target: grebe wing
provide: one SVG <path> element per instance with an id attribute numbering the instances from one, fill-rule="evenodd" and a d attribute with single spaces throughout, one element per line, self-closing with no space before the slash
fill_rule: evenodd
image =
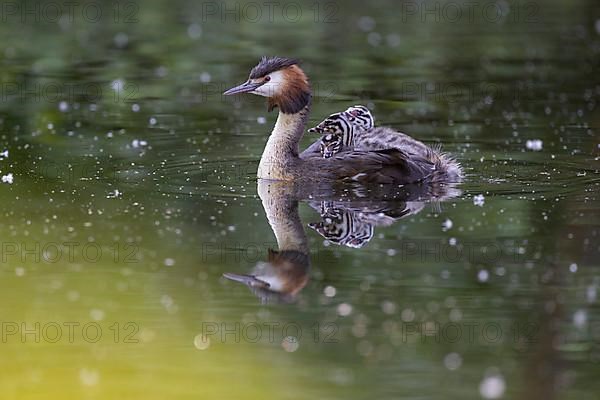
<path id="1" fill-rule="evenodd" d="M 372 183 L 396 183 L 400 184 L 407 183 L 414 183 L 426 180 L 434 175 L 435 165 L 424 157 L 412 155 L 409 156 L 405 153 L 396 149 L 384 149 L 386 150 L 368 151 L 354 151 L 339 153 L 330 159 L 335 169 L 336 173 L 341 179 L 359 182 L 367 184 Z"/>

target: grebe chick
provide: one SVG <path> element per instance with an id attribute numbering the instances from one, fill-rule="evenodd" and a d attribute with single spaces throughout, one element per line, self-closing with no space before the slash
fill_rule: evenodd
<path id="1" fill-rule="evenodd" d="M 309 133 L 318 133 L 323 134 L 320 144 L 321 155 L 325 158 L 329 158 L 338 153 L 344 148 L 353 150 L 356 136 L 360 135 L 361 132 L 374 128 L 374 119 L 367 107 L 360 105 L 350 107 L 345 111 L 332 114 L 316 126 L 308 130 Z"/>
<path id="2" fill-rule="evenodd" d="M 409 155 L 418 155 L 433 163 L 439 175 L 451 182 L 459 182 L 463 177 L 462 167 L 449 155 L 441 151 L 441 146 L 429 146 L 405 134 L 386 127 L 380 127 L 374 128 L 374 118 L 370 111 L 364 106 L 353 106 L 344 111 L 332 114 L 316 126 L 308 130 L 309 133 L 320 133 L 325 135 L 321 138 L 320 148 L 323 158 L 329 158 L 342 151 L 349 150 L 374 150 L 397 149 L 404 151 Z"/>
<path id="3" fill-rule="evenodd" d="M 257 175 L 259 179 L 300 182 L 307 184 L 341 181 L 354 181 L 366 184 L 382 184 L 387 183 L 404 184 L 435 180 L 439 173 L 435 164 L 418 154 L 409 154 L 398 148 L 379 150 L 357 150 L 339 153 L 326 160 L 317 153 L 299 154 L 299 143 L 304 133 L 311 103 L 311 88 L 307 76 L 294 59 L 276 57 L 268 58 L 264 57 L 251 71 L 247 81 L 226 91 L 223 95 L 232 95 L 242 93 L 251 93 L 268 98 L 269 110 L 279 107 L 277 121 L 270 135 L 260 160 Z"/>

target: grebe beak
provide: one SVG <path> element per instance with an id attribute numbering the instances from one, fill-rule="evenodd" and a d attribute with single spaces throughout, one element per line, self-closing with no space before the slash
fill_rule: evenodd
<path id="1" fill-rule="evenodd" d="M 253 91 L 264 84 L 266 82 L 251 82 L 250 80 L 230 89 L 224 92 L 223 95 L 232 95 L 242 93 L 252 92 Z"/>
<path id="2" fill-rule="evenodd" d="M 250 287 L 256 287 L 269 288 L 270 284 L 251 275 L 245 275 L 230 273 L 224 273 L 222 276 L 230 280 L 248 285 Z"/>

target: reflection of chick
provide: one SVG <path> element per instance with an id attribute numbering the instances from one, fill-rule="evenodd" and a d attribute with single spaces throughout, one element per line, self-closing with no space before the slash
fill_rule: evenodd
<path id="1" fill-rule="evenodd" d="M 413 202 L 388 203 L 382 202 L 357 202 L 353 204 L 331 201 L 313 202 L 309 204 L 321 213 L 321 221 L 317 223 L 309 223 L 308 226 L 332 243 L 353 248 L 360 248 L 364 246 L 373 238 L 375 226 L 388 226 L 396 221 L 409 215 L 418 213 L 424 206 L 424 202 L 417 201 Z"/>
<path id="2" fill-rule="evenodd" d="M 370 241 L 374 234 L 373 224 L 365 223 L 360 220 L 359 213 L 355 213 L 342 209 L 332 207 L 324 207 L 324 212 L 321 213 L 322 221 L 317 223 L 309 223 L 308 226 L 316 231 L 322 236 L 331 242 L 339 245 L 343 245 L 354 248 L 360 248 Z"/>
<path id="3" fill-rule="evenodd" d="M 260 261 L 256 265 L 251 274 L 246 275 L 244 274 L 224 273 L 223 276 L 228 279 L 245 284 L 258 296 L 265 300 L 277 294 L 285 300 L 291 299 L 308 283 L 309 259 L 309 255 L 293 250 L 276 251 L 269 248 L 267 262 Z"/>

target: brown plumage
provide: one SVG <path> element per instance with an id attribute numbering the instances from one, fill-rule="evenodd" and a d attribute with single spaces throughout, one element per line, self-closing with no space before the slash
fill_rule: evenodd
<path id="1" fill-rule="evenodd" d="M 300 112 L 306 105 L 310 103 L 311 97 L 311 88 L 307 77 L 301 69 L 296 65 L 292 65 L 282 70 L 285 79 L 283 89 L 280 93 L 279 91 L 273 93 L 273 97 L 268 98 L 269 112 L 278 107 L 283 113 L 291 114 Z"/>
<path id="2" fill-rule="evenodd" d="M 276 251 L 269 248 L 267 261 L 257 263 L 251 274 L 246 274 L 224 273 L 223 276 L 227 279 L 245 284 L 258 296 L 265 299 L 272 297 L 278 298 L 284 300 L 288 299 L 292 300 L 303 287 L 308 283 L 309 277 L 308 273 L 310 264 L 308 254 L 293 250 L 288 250 Z"/>
<path id="3" fill-rule="evenodd" d="M 403 133 L 399 132 L 387 127 L 376 127 L 372 129 L 355 136 L 355 149 L 364 150 L 397 149 L 403 151 L 410 159 L 415 160 L 419 157 L 423 158 L 433 165 L 433 173 L 431 177 L 435 180 L 441 180 L 458 183 L 462 180 L 463 174 L 462 168 L 458 162 L 451 156 L 441 151 L 441 145 L 429 146 Z"/>

